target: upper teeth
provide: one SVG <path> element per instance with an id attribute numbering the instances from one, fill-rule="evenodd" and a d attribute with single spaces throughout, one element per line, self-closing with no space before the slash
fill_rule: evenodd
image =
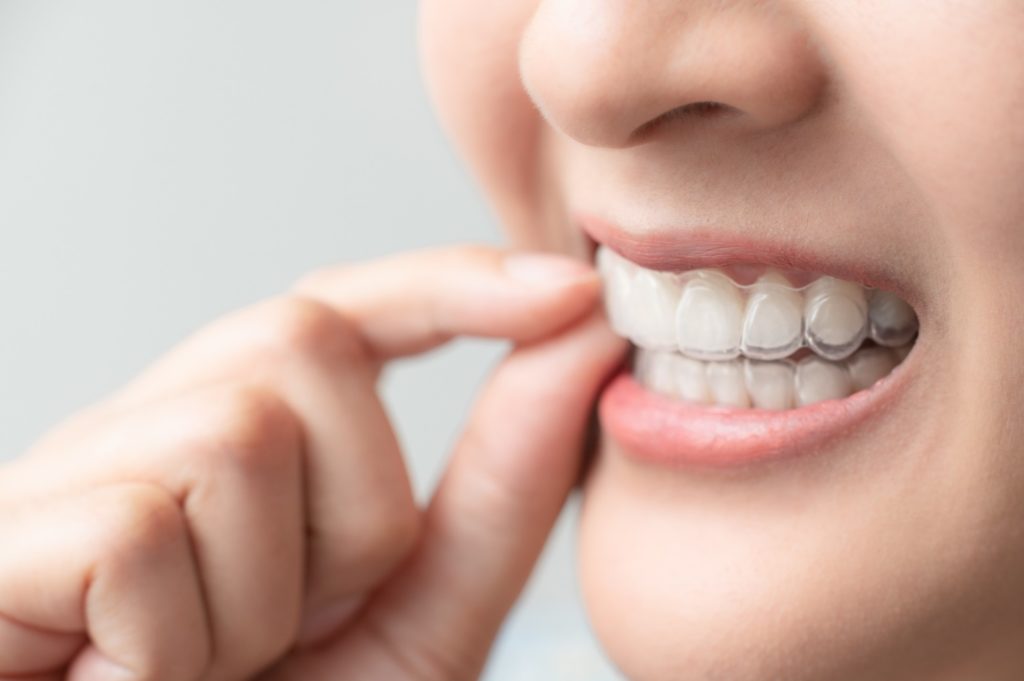
<path id="1" fill-rule="evenodd" d="M 737 284 L 717 270 L 695 270 L 682 273 L 670 273 L 641 268 L 603 245 L 597 252 L 597 264 L 605 283 L 606 306 L 614 330 L 643 348 L 676 351 L 699 360 L 729 360 L 741 355 L 758 360 L 773 360 L 787 357 L 804 345 L 828 360 L 837 361 L 853 355 L 866 337 L 883 346 L 896 347 L 906 344 L 917 332 L 918 321 L 913 309 L 894 295 L 830 277 L 821 277 L 805 287 L 793 287 L 779 272 L 769 271 L 749 287 Z M 722 386 L 732 379 L 722 376 Z"/>

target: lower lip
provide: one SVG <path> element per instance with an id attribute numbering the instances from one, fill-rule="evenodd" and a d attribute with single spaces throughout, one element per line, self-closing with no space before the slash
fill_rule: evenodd
<path id="1" fill-rule="evenodd" d="M 900 397 L 907 373 L 905 361 L 887 376 L 870 388 L 840 400 L 831 400 L 790 410 L 778 411 L 713 407 L 688 403 L 659 395 L 644 388 L 625 370 L 612 381 L 600 398 L 599 410 L 602 428 L 630 457 L 642 461 L 672 467 L 696 467 L 729 468 L 817 452 L 883 413 L 885 407 Z"/>

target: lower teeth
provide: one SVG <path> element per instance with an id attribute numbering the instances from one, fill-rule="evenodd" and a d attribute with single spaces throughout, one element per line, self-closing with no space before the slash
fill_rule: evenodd
<path id="1" fill-rule="evenodd" d="M 832 399 L 841 399 L 857 391 L 871 387 L 876 381 L 889 374 L 904 358 L 911 347 L 909 343 L 897 348 L 865 346 L 843 361 L 829 361 L 811 353 L 799 361 L 790 360 L 765 361 L 741 358 L 727 361 L 701 361 L 670 351 L 635 348 L 634 375 L 639 383 L 656 393 L 694 403 L 738 408 L 789 409 Z"/>

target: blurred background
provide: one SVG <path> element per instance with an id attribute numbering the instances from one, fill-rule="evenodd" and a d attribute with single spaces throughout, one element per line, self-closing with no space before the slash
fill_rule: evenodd
<path id="1" fill-rule="evenodd" d="M 438 130 L 419 78 L 415 37 L 416 3 L 341 0 L 231 1 L 3 0 L 0 4 L 0 242 L 0 460 L 18 455 L 61 418 L 112 391 L 194 329 L 235 308 L 274 294 L 309 269 L 429 245 L 466 241 L 498 242 L 501 236 L 482 198 Z M 500 639 L 485 681 L 617 680 L 589 633 L 575 582 L 573 505 L 563 517 L 538 571 Z M 384 386 L 421 499 L 427 497 L 479 385 L 505 347 L 464 340 L 436 353 L 399 364 L 388 375 Z"/>

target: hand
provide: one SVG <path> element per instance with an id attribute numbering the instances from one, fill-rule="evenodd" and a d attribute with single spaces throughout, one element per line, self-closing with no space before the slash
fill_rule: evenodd
<path id="1" fill-rule="evenodd" d="M 591 268 L 553 256 L 512 256 L 487 248 L 465 247 L 402 255 L 369 264 L 326 270 L 302 280 L 291 293 L 231 315 L 195 335 L 110 399 L 75 416 L 0 473 L 0 678 L 141 681 L 289 679 L 456 681 L 477 678 L 497 629 L 518 595 L 578 474 L 584 431 L 595 394 L 624 351 L 596 312 L 599 283 Z M 434 348 L 459 334 L 509 338 L 517 344 L 484 389 L 428 508 L 416 508 L 395 436 L 374 388 L 380 370 L 388 360 Z"/>

